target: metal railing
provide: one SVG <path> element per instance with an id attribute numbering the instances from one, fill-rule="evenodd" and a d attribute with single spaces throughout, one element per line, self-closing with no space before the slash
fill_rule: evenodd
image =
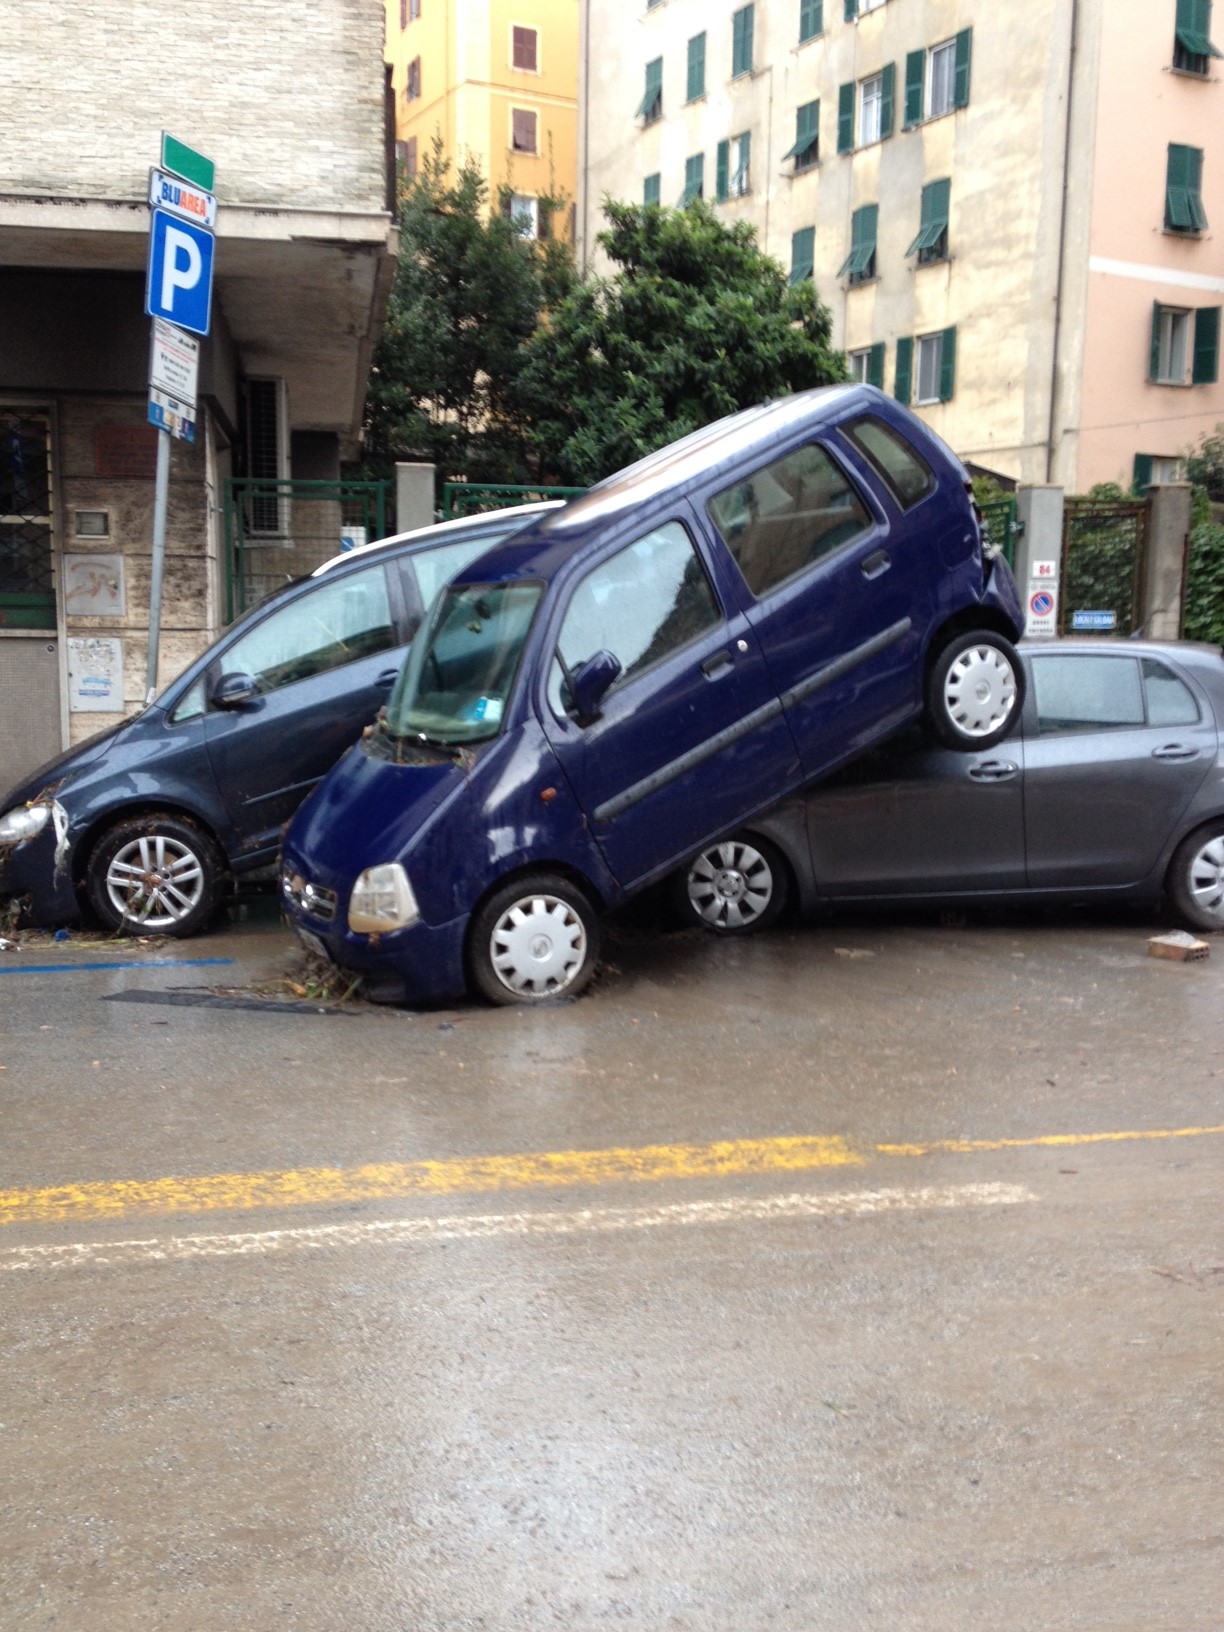
<path id="1" fill-rule="evenodd" d="M 1141 598 L 1146 539 L 1146 505 L 1138 500 L 1105 500 L 1071 497 L 1065 500 L 1061 570 L 1059 623 L 1061 634 L 1086 629 L 1127 635 L 1137 630 L 1141 621 Z"/>
<path id="2" fill-rule="evenodd" d="M 1015 567 L 1015 542 L 1018 532 L 1015 498 L 998 499 L 980 503 L 984 541 L 1001 550 L 1009 566 Z"/>
<path id="3" fill-rule="evenodd" d="M 476 514 L 507 507 L 553 499 L 567 499 L 579 496 L 587 490 L 582 488 L 539 485 L 493 484 L 448 482 L 443 486 L 443 519 L 448 520 L 465 515 Z"/>
<path id="4" fill-rule="evenodd" d="M 304 576 L 341 551 L 388 536 L 390 482 L 306 479 L 228 478 L 224 490 L 227 621 L 232 621 L 273 589 Z"/>

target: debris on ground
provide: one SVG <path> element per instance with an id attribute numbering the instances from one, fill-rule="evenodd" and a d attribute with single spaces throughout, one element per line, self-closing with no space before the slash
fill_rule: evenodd
<path id="1" fill-rule="evenodd" d="M 1209 943 L 1185 931 L 1175 930 L 1148 939 L 1149 955 L 1175 961 L 1196 961 L 1208 958 L 1210 951 Z"/>
<path id="2" fill-rule="evenodd" d="M 850 959 L 862 959 L 874 957 L 876 953 L 870 949 L 858 948 L 833 947 L 834 955 Z"/>
<path id="3" fill-rule="evenodd" d="M 0 951 L 10 951 L 19 949 L 18 944 L 15 940 L 0 937 Z"/>

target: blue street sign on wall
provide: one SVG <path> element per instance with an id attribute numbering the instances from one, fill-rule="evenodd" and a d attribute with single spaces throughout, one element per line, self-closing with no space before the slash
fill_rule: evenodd
<path id="1" fill-rule="evenodd" d="M 152 213 L 145 310 L 149 315 L 162 318 L 192 333 L 205 335 L 209 333 L 214 243 L 213 233 L 158 208 Z"/>

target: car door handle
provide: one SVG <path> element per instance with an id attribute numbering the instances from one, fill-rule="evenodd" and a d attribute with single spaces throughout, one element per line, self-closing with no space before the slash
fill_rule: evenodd
<path id="1" fill-rule="evenodd" d="M 733 664 L 733 657 L 730 651 L 725 649 L 712 655 L 701 663 L 701 669 L 708 679 L 715 679 L 732 668 Z"/>
<path id="2" fill-rule="evenodd" d="M 1153 750 L 1151 757 L 1166 761 L 1189 761 L 1198 757 L 1198 751 L 1196 747 L 1174 742 L 1163 745 Z"/>
<path id="3" fill-rule="evenodd" d="M 375 688 L 389 690 L 394 684 L 398 675 L 398 669 L 389 669 L 379 674 L 374 683 Z"/>
<path id="4" fill-rule="evenodd" d="M 887 551 L 881 548 L 874 551 L 861 561 L 861 569 L 863 576 L 869 580 L 875 579 L 888 570 L 891 565 L 891 559 Z"/>
<path id="5" fill-rule="evenodd" d="M 990 760 L 970 766 L 967 774 L 975 780 L 983 782 L 999 782 L 1008 780 L 1018 774 L 1019 767 L 1015 762 Z"/>

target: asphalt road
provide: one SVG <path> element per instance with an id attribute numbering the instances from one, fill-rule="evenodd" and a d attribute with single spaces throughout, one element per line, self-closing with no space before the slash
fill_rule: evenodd
<path id="1" fill-rule="evenodd" d="M 170 947 L 69 944 L 0 955 L 0 1626 L 6 1628 L 454 1632 L 601 1628 L 808 1632 L 1081 1628 L 1181 1632 L 1224 1625 L 1224 1432 L 1220 1420 L 1224 1239 L 1224 944 L 1195 966 L 1150 960 L 1147 921 L 1031 920 L 953 928 L 922 921 L 794 929 L 739 943 L 628 932 L 596 990 L 576 1003 L 528 1013 L 472 1007 L 418 1015 L 200 1006 L 184 987 L 249 989 L 295 963 L 282 932 L 255 927 Z"/>

